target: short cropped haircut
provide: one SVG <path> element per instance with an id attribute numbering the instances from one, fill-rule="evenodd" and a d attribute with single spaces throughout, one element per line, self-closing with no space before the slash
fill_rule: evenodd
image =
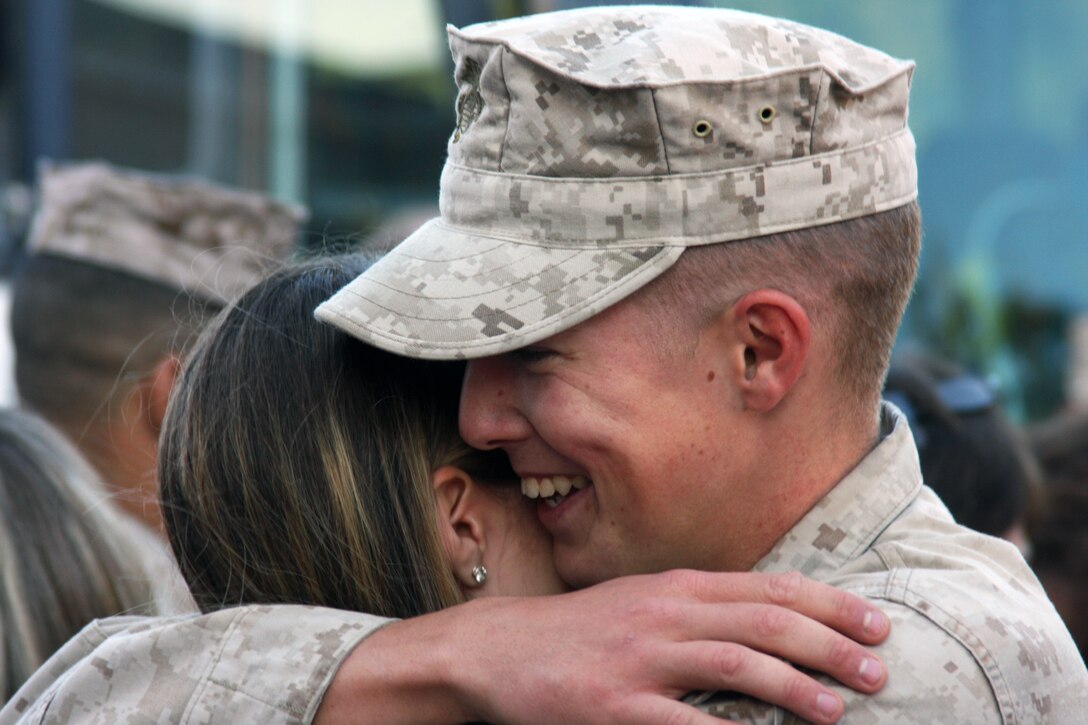
<path id="1" fill-rule="evenodd" d="M 150 280 L 76 259 L 44 253 L 29 256 L 15 280 L 11 317 L 15 357 L 15 376 L 21 404 L 41 414 L 77 441 L 86 428 L 109 414 L 112 402 L 120 400 L 134 381 L 151 372 L 163 357 L 183 350 L 205 319 L 213 315 L 220 305 Z"/>
<path id="2" fill-rule="evenodd" d="M 771 287 L 792 296 L 806 309 L 814 327 L 836 342 L 836 368 L 842 387 L 859 404 L 876 406 L 896 334 L 916 277 L 921 244 L 921 218 L 916 201 L 902 207 L 841 222 L 738 241 L 688 248 L 671 269 L 647 287 L 647 294 L 638 296 L 659 319 L 661 329 L 690 331 L 700 329 L 747 292 Z"/>

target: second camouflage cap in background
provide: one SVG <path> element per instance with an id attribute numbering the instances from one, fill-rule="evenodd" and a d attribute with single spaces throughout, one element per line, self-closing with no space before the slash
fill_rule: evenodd
<path id="1" fill-rule="evenodd" d="M 95 162 L 43 162 L 39 169 L 39 203 L 27 242 L 32 254 L 50 254 L 133 275 L 219 303 L 230 301 L 293 254 L 300 226 L 309 214 L 303 207 L 274 200 L 261 193 L 225 187 L 199 178 L 152 174 Z"/>

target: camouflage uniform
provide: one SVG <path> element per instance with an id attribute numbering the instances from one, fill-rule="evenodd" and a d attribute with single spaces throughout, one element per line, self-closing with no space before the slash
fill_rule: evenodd
<path id="1" fill-rule="evenodd" d="M 796 571 L 877 601 L 893 622 L 891 637 L 876 649 L 889 667 L 888 685 L 876 695 L 861 695 L 827 679 L 848 703 L 844 723 L 1077 723 L 1088 713 L 1088 673 L 1060 619 L 1015 547 L 956 525 L 932 491 L 923 485 L 913 442 L 904 420 L 889 407 L 884 415 L 885 439 L 754 567 L 765 572 Z M 166 619 L 116 618 L 91 625 L 43 667 L 0 714 L 0 725 L 51 723 L 230 722 L 309 723 L 340 662 L 367 635 L 389 621 L 363 614 L 297 606 L 250 606 L 197 617 Z M 781 709 L 728 693 L 705 693 L 687 699 L 705 712 L 739 722 L 786 723 L 798 721 Z"/>
<path id="2" fill-rule="evenodd" d="M 700 8 L 588 8 L 483 25 L 449 33 L 459 88 L 458 117 L 441 183 L 440 214 L 318 309 L 316 316 L 363 340 L 400 354 L 433 359 L 470 358 L 505 353 L 567 330 L 635 292 L 670 268 L 688 247 L 737 241 L 869 215 L 909 204 L 917 195 L 913 137 L 906 123 L 912 65 L 828 32 L 795 23 L 735 11 Z M 895 620 L 891 639 L 880 648 L 890 670 L 889 686 L 872 698 L 847 692 L 850 722 L 1073 722 L 1088 714 L 1088 676 L 1060 620 L 1015 548 L 957 527 L 931 491 L 922 487 L 915 449 L 904 424 L 898 426 L 865 460 L 781 540 L 756 569 L 800 572 L 880 600 Z M 783 712 L 722 694 L 697 699 L 707 711 L 736 719 L 781 722 Z"/>
<path id="3" fill-rule="evenodd" d="M 862 695 L 824 678 L 846 701 L 845 723 L 1079 723 L 1088 718 L 1088 674 L 1067 630 L 1017 549 L 1010 543 L 958 526 L 933 491 L 923 485 L 915 447 L 905 420 L 891 407 L 884 409 L 884 440 L 775 545 L 753 570 L 765 572 L 795 571 L 876 601 L 892 620 L 891 637 L 876 650 L 888 665 L 887 686 L 875 695 Z M 688 699 L 713 715 L 742 722 L 789 723 L 800 720 L 780 709 L 731 693 L 712 693 Z"/>
<path id="4" fill-rule="evenodd" d="M 310 723 L 341 661 L 366 636 L 390 621 L 364 614 L 282 604 L 274 607 L 252 606 L 222 610 L 208 615 L 165 618 L 117 617 L 92 623 L 55 654 L 16 694 L 0 712 L 0 723 L 98 723 L 114 725 L 145 723 L 261 723 L 267 725 Z"/>
<path id="5" fill-rule="evenodd" d="M 231 301 L 290 256 L 307 210 L 299 206 L 283 203 L 259 193 L 225 187 L 197 178 L 157 175 L 115 167 L 101 162 L 60 163 L 46 162 L 40 167 L 40 200 L 27 242 L 30 253 L 59 256 L 97 267 L 124 272 L 221 304 Z"/>

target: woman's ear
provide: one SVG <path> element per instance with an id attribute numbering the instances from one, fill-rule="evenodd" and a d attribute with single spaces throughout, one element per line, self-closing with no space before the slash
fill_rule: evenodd
<path id="1" fill-rule="evenodd" d="M 484 556 L 486 549 L 486 499 L 481 493 L 479 484 L 462 470 L 453 466 L 442 466 L 431 475 L 436 497 L 436 513 L 439 533 L 452 570 L 463 591 L 470 597 L 480 593 L 485 586 L 484 582 L 478 582 L 474 572 L 484 565 Z"/>
<path id="2" fill-rule="evenodd" d="M 791 296 L 777 290 L 761 289 L 742 296 L 730 309 L 730 323 L 738 343 L 734 348 L 738 357 L 735 361 L 736 380 L 746 409 L 767 412 L 777 406 L 798 381 L 807 361 L 811 337 L 810 320 L 804 308 Z"/>

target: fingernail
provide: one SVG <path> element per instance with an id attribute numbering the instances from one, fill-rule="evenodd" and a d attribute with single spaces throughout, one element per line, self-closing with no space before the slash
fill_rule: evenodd
<path id="1" fill-rule="evenodd" d="M 866 632 L 873 635 L 878 635 L 884 632 L 887 622 L 885 615 L 880 610 L 870 610 L 865 613 L 863 620 L 863 627 Z"/>
<path id="2" fill-rule="evenodd" d="M 822 692 L 817 695 L 816 704 L 818 712 L 826 718 L 830 718 L 836 715 L 838 710 L 839 705 L 838 698 L 831 694 Z"/>
<path id="3" fill-rule="evenodd" d="M 866 657 L 860 662 L 858 673 L 861 680 L 869 685 L 874 685 L 879 682 L 883 674 L 883 667 L 880 661 L 874 658 Z"/>

